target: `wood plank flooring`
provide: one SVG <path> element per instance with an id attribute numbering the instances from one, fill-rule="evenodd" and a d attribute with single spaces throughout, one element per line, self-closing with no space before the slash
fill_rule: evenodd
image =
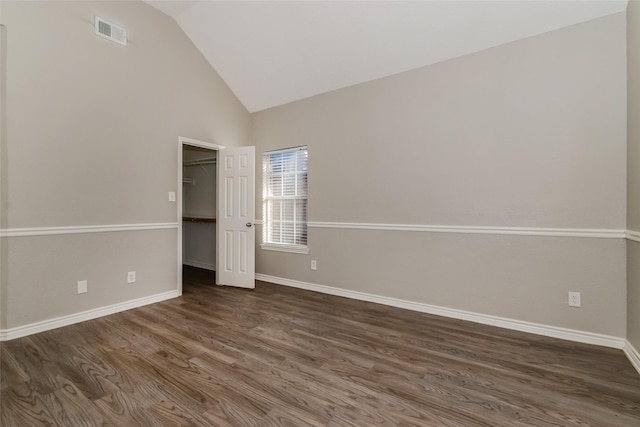
<path id="1" fill-rule="evenodd" d="M 1 343 L 0 421 L 2 426 L 351 426 L 640 426 L 640 377 L 620 350 L 584 345 L 259 282 L 254 291 L 212 286 L 210 273 L 192 268 L 185 268 L 184 297 L 8 342 Z"/>

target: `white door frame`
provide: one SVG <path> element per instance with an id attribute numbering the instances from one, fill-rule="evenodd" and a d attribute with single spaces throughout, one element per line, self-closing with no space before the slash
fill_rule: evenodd
<path id="1" fill-rule="evenodd" d="M 224 149 L 225 146 L 180 136 L 178 139 L 178 162 L 177 195 L 176 199 L 177 211 L 178 233 L 177 267 L 178 277 L 178 284 L 177 285 L 179 293 L 182 294 L 183 276 L 182 278 L 183 252 L 182 242 L 183 230 L 182 216 L 183 214 L 183 193 L 182 189 L 183 169 L 183 147 L 186 145 L 218 151 Z M 218 210 L 220 205 L 219 201 L 220 195 L 216 193 L 216 218 L 218 215 Z M 218 252 L 216 249 L 216 265 L 219 265 L 218 260 Z M 218 225 L 216 221 L 216 236 L 218 236 Z M 216 285 L 218 279 L 216 274 Z"/>

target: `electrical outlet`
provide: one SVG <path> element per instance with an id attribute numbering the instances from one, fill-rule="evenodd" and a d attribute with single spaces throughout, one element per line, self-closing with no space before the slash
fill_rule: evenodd
<path id="1" fill-rule="evenodd" d="M 168 198 L 169 202 L 175 202 L 176 200 L 176 193 L 172 191 L 173 192 L 169 192 Z"/>
<path id="2" fill-rule="evenodd" d="M 77 282 L 77 293 L 80 294 L 88 292 L 88 281 L 86 280 L 82 280 Z"/>
<path id="3" fill-rule="evenodd" d="M 136 271 L 131 271 L 127 273 L 127 283 L 135 283 L 136 281 Z"/>
<path id="4" fill-rule="evenodd" d="M 568 295 L 568 302 L 570 307 L 581 307 L 581 297 L 579 292 L 569 292 Z"/>
<path id="5" fill-rule="evenodd" d="M 315 270 L 314 271 L 317 269 L 317 265 L 316 260 L 311 260 L 311 270 Z"/>

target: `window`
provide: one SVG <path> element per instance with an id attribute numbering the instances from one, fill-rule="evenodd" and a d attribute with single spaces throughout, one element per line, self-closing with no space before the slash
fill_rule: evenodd
<path id="1" fill-rule="evenodd" d="M 262 248 L 303 253 L 307 253 L 307 205 L 308 185 L 307 172 L 308 156 L 307 147 L 298 147 L 296 148 L 263 153 L 263 241 Z"/>

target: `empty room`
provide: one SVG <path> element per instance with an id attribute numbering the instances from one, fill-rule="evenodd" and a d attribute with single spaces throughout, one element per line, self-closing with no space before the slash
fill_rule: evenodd
<path id="1" fill-rule="evenodd" d="M 543 1 L 4 1 L 0 1 L 0 426 L 604 426 L 640 426 L 640 2 L 607 0 Z"/>

